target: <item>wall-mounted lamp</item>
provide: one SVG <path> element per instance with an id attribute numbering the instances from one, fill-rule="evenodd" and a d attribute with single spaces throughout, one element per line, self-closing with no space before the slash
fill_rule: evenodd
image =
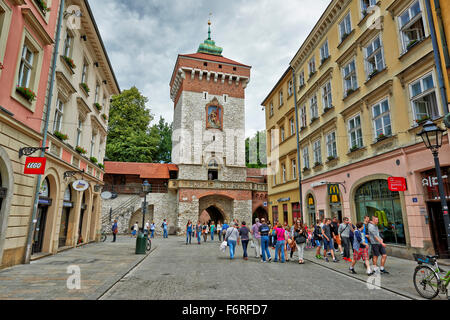
<path id="1" fill-rule="evenodd" d="M 98 68 L 99 67 L 99 63 L 98 62 L 94 62 L 94 66 Z"/>
<path id="2" fill-rule="evenodd" d="M 79 37 L 85 41 L 87 41 L 87 36 L 85 35 L 81 35 L 83 36 Z"/>
<path id="3" fill-rule="evenodd" d="M 105 84 L 106 86 L 107 82 L 106 80 L 105 80 L 103 80 L 103 84 Z"/>

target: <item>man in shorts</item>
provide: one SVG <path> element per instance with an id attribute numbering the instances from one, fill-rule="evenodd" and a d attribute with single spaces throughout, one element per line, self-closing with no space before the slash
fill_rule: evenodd
<path id="1" fill-rule="evenodd" d="M 334 250 L 334 246 L 331 231 L 331 219 L 326 217 L 325 222 L 325 223 L 322 229 L 322 233 L 324 248 L 324 253 L 325 259 L 328 263 L 329 261 L 327 256 L 327 252 L 330 252 L 333 259 L 333 262 L 338 262 L 338 261 L 335 257 Z"/>
<path id="2" fill-rule="evenodd" d="M 366 241 L 363 233 L 364 225 L 361 221 L 356 224 L 356 229 L 354 233 L 353 248 L 353 260 L 351 265 L 349 269 L 351 273 L 356 274 L 354 267 L 361 258 L 366 267 L 368 276 L 372 275 L 373 273 L 370 268 L 368 249 L 369 246 Z"/>
<path id="3" fill-rule="evenodd" d="M 373 269 L 375 272 L 379 270 L 377 264 L 379 255 L 382 256 L 380 266 L 380 273 L 389 274 L 389 272 L 385 270 L 384 266 L 386 262 L 387 257 L 386 250 L 385 251 L 386 245 L 383 241 L 379 233 L 378 224 L 378 217 L 372 216 L 371 220 L 368 227 L 369 235 L 370 242 L 372 247 L 373 261 Z"/>

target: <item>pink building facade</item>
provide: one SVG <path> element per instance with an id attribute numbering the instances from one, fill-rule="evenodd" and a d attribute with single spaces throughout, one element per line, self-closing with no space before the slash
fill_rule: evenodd
<path id="1" fill-rule="evenodd" d="M 29 0 L 0 0 L 0 160 L 0 268 L 23 263 L 29 224 L 32 212 L 35 187 L 37 179 L 33 176 L 23 174 L 26 157 L 19 157 L 19 149 L 26 147 L 40 147 L 42 142 L 41 128 L 48 87 L 54 40 L 60 1 L 56 0 L 39 1 Z"/>
<path id="2" fill-rule="evenodd" d="M 439 254 L 444 257 L 448 255 L 446 232 L 444 225 L 433 157 L 430 150 L 426 149 L 422 142 L 414 145 L 397 149 L 314 177 L 302 181 L 304 202 L 303 215 L 309 225 L 316 219 L 338 216 L 341 221 L 343 217 L 350 217 L 354 224 L 358 221 L 362 221 L 365 215 L 379 217 L 384 228 L 383 232 L 388 248 L 388 254 L 411 259 L 412 253 Z M 450 146 L 447 134 L 444 139 L 439 155 L 447 200 L 450 201 Z M 406 179 L 407 190 L 403 192 L 391 192 L 388 188 L 388 177 L 401 177 Z M 339 183 L 340 189 L 340 199 L 334 204 L 328 190 L 329 183 Z"/>

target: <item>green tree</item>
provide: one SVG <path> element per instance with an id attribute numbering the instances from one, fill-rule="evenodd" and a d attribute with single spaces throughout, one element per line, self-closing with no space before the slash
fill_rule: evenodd
<path id="1" fill-rule="evenodd" d="M 150 123 L 153 119 L 149 109 L 145 108 L 149 98 L 142 95 L 136 87 L 133 87 L 128 90 L 124 90 L 121 94 L 112 97 L 112 101 L 109 116 L 109 129 L 106 150 L 106 156 L 110 161 L 129 162 L 153 162 L 161 140 L 159 136 L 158 131 L 150 127 Z"/>
<path id="2" fill-rule="evenodd" d="M 247 138 L 245 142 L 246 154 L 246 164 L 248 168 L 267 168 L 266 143 L 266 136 L 265 131 L 258 131 L 253 138 Z"/>
<path id="3" fill-rule="evenodd" d="M 172 124 L 165 122 L 164 118 L 160 117 L 160 121 L 151 128 L 156 131 L 160 138 L 160 142 L 158 145 L 155 155 L 155 162 L 169 163 L 171 162 L 172 140 Z"/>

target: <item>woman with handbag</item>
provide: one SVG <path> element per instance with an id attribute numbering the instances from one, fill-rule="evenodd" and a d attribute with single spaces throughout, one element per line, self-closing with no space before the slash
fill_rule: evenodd
<path id="1" fill-rule="evenodd" d="M 298 256 L 299 260 L 299 264 L 304 264 L 304 249 L 306 244 L 307 236 L 307 226 L 305 225 L 301 225 L 301 223 L 297 223 L 295 227 L 294 234 L 294 238 L 297 248 Z"/>

